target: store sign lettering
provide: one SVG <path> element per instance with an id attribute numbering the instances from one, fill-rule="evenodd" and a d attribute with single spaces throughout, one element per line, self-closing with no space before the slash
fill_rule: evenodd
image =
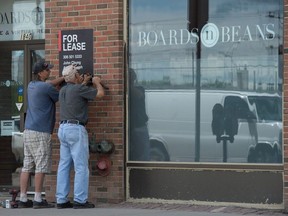
<path id="1" fill-rule="evenodd" d="M 16 86 L 22 86 L 23 84 L 23 82 L 11 80 L 7 80 L 5 81 L 0 81 L 0 87 L 4 87 L 5 85 L 5 87 Z"/>
<path id="2" fill-rule="evenodd" d="M 18 12 L 16 13 L 12 12 L 8 13 L 4 12 L 6 13 L 0 13 L 0 24 L 12 24 L 27 23 L 31 22 L 31 12 Z"/>
<path id="3" fill-rule="evenodd" d="M 267 24 L 251 26 L 223 26 L 219 28 L 213 23 L 208 23 L 202 27 L 201 33 L 197 28 L 193 28 L 190 33 L 187 29 L 177 29 L 163 30 L 144 32 L 146 31 L 140 31 L 138 34 L 138 47 L 151 46 L 180 45 L 193 44 L 197 44 L 201 40 L 202 44 L 207 47 L 211 47 L 215 46 L 219 42 L 225 43 L 232 42 L 248 41 L 252 42 L 262 40 L 273 40 L 276 36 L 274 23 Z"/>
<path id="4" fill-rule="evenodd" d="M 44 15 L 42 10 L 40 7 L 36 7 L 31 11 L 27 11 L 9 12 L 0 12 L 0 24 L 21 24 L 30 23 L 31 21 L 35 24 L 38 25 L 42 24 L 44 19 Z"/>

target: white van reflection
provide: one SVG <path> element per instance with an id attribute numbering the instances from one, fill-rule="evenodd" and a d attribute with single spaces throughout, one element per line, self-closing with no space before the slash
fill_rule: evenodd
<path id="1" fill-rule="evenodd" d="M 223 149 L 222 142 L 225 137 L 228 139 L 227 144 L 227 162 L 234 163 L 282 163 L 282 109 L 281 96 L 277 94 L 229 91 L 201 90 L 200 123 L 200 162 L 223 162 Z M 195 91 L 191 90 L 146 90 L 146 100 L 147 112 L 149 119 L 148 124 L 151 148 L 151 161 L 171 161 L 188 162 L 195 161 Z M 215 105 L 223 108 L 223 119 L 217 120 L 219 113 L 213 114 L 213 107 L 215 109 Z"/>

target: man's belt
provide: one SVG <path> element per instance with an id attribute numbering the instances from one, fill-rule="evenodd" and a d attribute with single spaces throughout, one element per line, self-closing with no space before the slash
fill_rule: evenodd
<path id="1" fill-rule="evenodd" d="M 73 124 L 85 126 L 85 124 L 84 123 L 77 120 L 64 120 L 60 121 L 60 124 Z"/>

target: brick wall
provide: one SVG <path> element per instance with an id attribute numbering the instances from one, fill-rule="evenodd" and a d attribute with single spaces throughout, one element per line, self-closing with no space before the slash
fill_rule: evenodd
<path id="1" fill-rule="evenodd" d="M 96 136 L 96 141 L 102 140 L 105 132 L 106 139 L 112 141 L 115 145 L 115 151 L 110 157 L 112 162 L 111 173 L 106 177 L 101 177 L 95 169 L 96 163 L 99 155 L 92 153 L 90 155 L 90 178 L 89 201 L 96 202 L 104 202 L 117 203 L 124 200 L 124 149 L 125 121 L 124 117 L 125 111 L 124 93 L 123 46 L 123 0 L 70 0 L 66 1 L 48 0 L 46 3 L 46 34 L 45 38 L 46 60 L 51 61 L 55 66 L 52 72 L 51 76 L 58 76 L 59 73 L 58 68 L 59 64 L 58 53 L 58 30 L 94 29 L 93 33 L 94 49 L 93 53 L 94 65 L 94 74 L 101 75 L 101 77 L 108 85 L 110 89 L 106 91 L 106 95 L 103 100 L 95 102 L 91 102 L 89 108 L 89 122 L 87 127 L 90 138 L 94 132 Z M 49 201 L 55 201 L 56 181 L 59 156 L 59 142 L 57 136 L 58 123 L 56 125 L 55 132 L 53 136 L 53 165 L 52 174 L 46 177 L 46 199 Z M 71 186 L 73 186 L 73 173 L 71 179 Z M 74 197 L 71 192 L 70 197 Z"/>

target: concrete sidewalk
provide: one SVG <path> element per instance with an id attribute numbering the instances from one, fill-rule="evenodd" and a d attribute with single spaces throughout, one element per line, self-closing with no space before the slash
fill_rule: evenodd
<path id="1" fill-rule="evenodd" d="M 221 207 L 213 206 L 182 205 L 168 204 L 142 204 L 128 203 L 127 202 L 120 204 L 101 204 L 97 205 L 95 209 L 58 209 L 54 208 L 46 209 L 10 209 L 0 208 L 0 216 L 29 216 L 33 215 L 38 216 L 163 216 L 221 216 L 237 216 L 242 215 L 249 216 L 283 216 L 288 215 L 279 210 L 274 210 L 256 209 L 225 206 Z"/>

